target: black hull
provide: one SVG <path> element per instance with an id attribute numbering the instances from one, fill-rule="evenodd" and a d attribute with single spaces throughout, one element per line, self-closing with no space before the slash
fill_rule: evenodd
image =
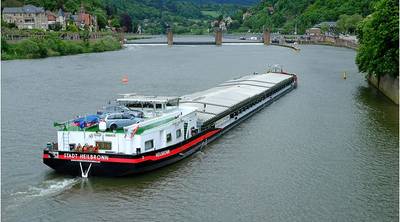
<path id="1" fill-rule="evenodd" d="M 198 151 L 201 148 L 202 144 L 198 144 L 183 152 L 163 159 L 158 161 L 149 161 L 141 163 L 136 164 L 128 163 L 123 163 L 103 162 L 99 163 L 93 162 L 82 162 L 78 161 L 64 160 L 53 158 L 44 158 L 43 161 L 45 164 L 52 168 L 59 173 L 81 176 L 80 162 L 84 170 L 88 169 L 89 165 L 92 164 L 89 173 L 90 176 L 95 176 L 118 177 L 139 174 L 154 170 L 174 163 L 187 157 Z"/>
<path id="2" fill-rule="evenodd" d="M 193 154 L 203 148 L 206 144 L 211 142 L 237 125 L 265 107 L 269 105 L 279 98 L 292 90 L 296 86 L 293 86 L 283 91 L 273 99 L 263 104 L 252 111 L 241 117 L 234 122 L 222 129 L 210 129 L 195 136 L 179 144 L 159 150 L 137 156 L 129 155 L 106 154 L 109 158 L 122 159 L 126 161 L 132 160 L 140 160 L 144 157 L 154 155 L 158 152 L 161 152 L 167 150 L 172 152 L 190 144 L 193 144 L 183 151 L 156 161 L 143 161 L 139 163 L 108 162 L 98 161 L 84 161 L 55 158 L 51 151 L 45 150 L 43 156 L 43 162 L 59 173 L 82 176 L 80 163 L 85 171 L 91 163 L 91 168 L 88 175 L 91 176 L 98 176 L 115 177 L 139 174 L 151 171 L 177 162 Z M 70 152 L 65 152 L 59 151 L 57 155 L 63 155 Z M 79 155 L 79 153 L 71 153 L 74 154 Z"/>

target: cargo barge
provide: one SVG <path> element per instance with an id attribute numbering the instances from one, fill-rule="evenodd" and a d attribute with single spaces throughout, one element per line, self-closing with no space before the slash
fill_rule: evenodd
<path id="1" fill-rule="evenodd" d="M 125 94 L 116 100 L 116 105 L 111 109 L 102 110 L 95 115 L 88 115 L 64 122 L 54 124 L 57 129 L 57 142 L 49 143 L 43 152 L 43 162 L 57 172 L 85 177 L 92 176 L 124 176 L 147 172 L 176 162 L 183 159 L 200 150 L 206 145 L 242 121 L 297 87 L 297 75 L 284 72 L 279 68 L 275 68 L 264 74 L 253 74 L 230 80 L 210 89 L 179 97 L 153 96 L 141 96 L 133 94 Z"/>

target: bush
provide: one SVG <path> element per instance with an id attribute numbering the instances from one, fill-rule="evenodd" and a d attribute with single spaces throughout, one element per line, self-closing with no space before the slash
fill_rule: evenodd
<path id="1" fill-rule="evenodd" d="M 9 46 L 9 45 L 6 40 L 2 37 L 1 38 L 1 52 L 4 53 L 8 51 L 10 47 Z"/>
<path id="2" fill-rule="evenodd" d="M 115 38 L 109 37 L 105 37 L 104 39 L 97 41 L 91 44 L 90 47 L 91 48 L 93 52 L 100 52 L 114 50 L 121 48 L 121 47 L 119 43 Z"/>
<path id="3" fill-rule="evenodd" d="M 84 48 L 83 47 L 80 43 L 69 41 L 65 41 L 64 48 L 65 48 L 64 53 L 64 55 L 77 54 L 84 52 Z"/>
<path id="4" fill-rule="evenodd" d="M 40 49 L 37 43 L 31 39 L 27 39 L 29 40 L 24 40 L 20 43 L 16 44 L 15 50 L 15 54 L 22 58 L 32 58 L 37 57 L 38 54 Z"/>

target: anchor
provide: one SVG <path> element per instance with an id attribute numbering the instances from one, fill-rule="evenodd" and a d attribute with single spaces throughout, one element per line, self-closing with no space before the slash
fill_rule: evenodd
<path id="1" fill-rule="evenodd" d="M 81 171 L 81 174 L 82 178 L 87 178 L 91 167 L 92 165 L 92 164 L 91 162 L 87 170 L 85 171 L 84 171 L 82 166 L 82 162 L 79 162 Z"/>

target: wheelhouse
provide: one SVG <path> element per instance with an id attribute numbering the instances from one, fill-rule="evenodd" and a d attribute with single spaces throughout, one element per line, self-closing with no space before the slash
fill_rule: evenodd
<path id="1" fill-rule="evenodd" d="M 198 133 L 196 109 L 188 107 L 179 107 L 179 98 L 175 97 L 139 96 L 130 94 L 126 94 L 121 98 L 117 99 L 117 104 L 133 109 L 142 111 L 144 115 L 140 122 L 118 129 L 103 129 L 96 124 L 86 127 L 81 128 L 70 125 L 71 121 L 64 123 L 58 132 L 58 150 L 62 151 L 79 152 L 113 153 L 134 155 L 162 149 L 179 143 Z"/>

